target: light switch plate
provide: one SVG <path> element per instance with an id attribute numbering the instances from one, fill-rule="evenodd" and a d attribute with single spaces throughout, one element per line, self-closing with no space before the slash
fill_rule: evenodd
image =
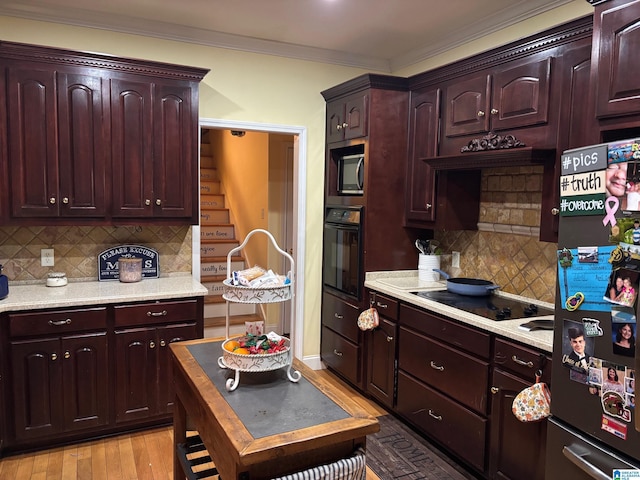
<path id="1" fill-rule="evenodd" d="M 460 268 L 460 252 L 452 251 L 452 268 Z"/>
<path id="2" fill-rule="evenodd" d="M 41 266 L 54 266 L 54 249 L 41 249 Z"/>

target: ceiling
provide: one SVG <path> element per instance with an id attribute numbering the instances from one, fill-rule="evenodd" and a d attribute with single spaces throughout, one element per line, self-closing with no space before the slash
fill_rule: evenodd
<path id="1" fill-rule="evenodd" d="M 567 0 L 248 0 L 111 0 L 103 2 L 82 0 L 0 0 L 0 15 L 61 23 L 169 39 L 206 45 L 390 72 L 403 68 L 571 1 Z"/>

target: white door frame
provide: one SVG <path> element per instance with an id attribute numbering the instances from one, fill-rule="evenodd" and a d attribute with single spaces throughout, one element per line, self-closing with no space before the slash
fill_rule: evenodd
<path id="1" fill-rule="evenodd" d="M 200 128 L 210 128 L 230 130 L 244 130 L 283 134 L 289 134 L 294 136 L 293 189 L 293 231 L 296 232 L 293 237 L 293 247 L 295 264 L 293 302 L 294 300 L 293 337 L 294 356 L 303 360 L 303 345 L 304 279 L 305 240 L 306 210 L 306 175 L 307 131 L 306 127 L 248 122 L 217 119 L 200 118 Z M 192 236 L 192 265 L 200 265 L 200 225 L 194 225 Z M 196 279 L 200 280 L 200 269 L 191 268 Z"/>

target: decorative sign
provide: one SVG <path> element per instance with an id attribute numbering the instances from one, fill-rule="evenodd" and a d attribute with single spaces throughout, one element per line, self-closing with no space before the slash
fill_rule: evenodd
<path id="1" fill-rule="evenodd" d="M 560 197 L 566 197 L 578 195 L 597 194 L 604 194 L 606 190 L 605 187 L 605 171 L 603 170 L 577 174 L 573 174 L 562 176 L 560 180 Z"/>
<path id="2" fill-rule="evenodd" d="M 576 216 L 597 215 L 601 215 L 605 213 L 606 204 L 605 201 L 605 194 L 594 194 L 590 195 L 578 195 L 560 198 L 560 216 Z"/>
<path id="3" fill-rule="evenodd" d="M 607 144 L 600 144 L 566 151 L 562 154 L 561 161 L 561 176 L 598 170 L 605 170 L 607 167 Z"/>
<path id="4" fill-rule="evenodd" d="M 98 269 L 99 281 L 112 280 L 119 280 L 118 260 L 120 257 L 129 258 L 142 258 L 142 278 L 159 278 L 159 256 L 156 250 L 148 247 L 137 245 L 122 245 L 105 250 L 98 255 Z"/>

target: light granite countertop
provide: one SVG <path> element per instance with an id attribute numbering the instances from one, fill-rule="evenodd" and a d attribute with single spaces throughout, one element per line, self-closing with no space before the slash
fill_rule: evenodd
<path id="1" fill-rule="evenodd" d="M 553 331 L 547 330 L 526 331 L 520 328 L 521 324 L 534 318 L 547 319 L 552 319 L 553 316 L 532 317 L 525 319 L 518 319 L 497 321 L 488 319 L 436 302 L 415 295 L 410 292 L 433 290 L 446 290 L 446 281 L 432 282 L 423 281 L 419 279 L 417 270 L 409 270 L 406 271 L 366 272 L 365 287 L 390 296 L 402 301 L 448 317 L 478 328 L 522 343 L 539 349 L 546 352 L 551 353 L 553 348 Z M 503 292 L 497 291 L 493 294 L 522 300 L 552 309 L 555 308 L 553 304 Z"/>
<path id="2" fill-rule="evenodd" d="M 0 301 L 0 312 L 55 308 L 145 301 L 202 296 L 206 295 L 208 290 L 190 275 L 182 275 L 152 279 L 147 279 L 134 283 L 122 283 L 118 281 L 92 281 L 70 282 L 66 286 L 58 287 L 47 287 L 44 282 L 40 284 L 17 285 L 9 284 L 9 295 L 4 299 Z"/>

